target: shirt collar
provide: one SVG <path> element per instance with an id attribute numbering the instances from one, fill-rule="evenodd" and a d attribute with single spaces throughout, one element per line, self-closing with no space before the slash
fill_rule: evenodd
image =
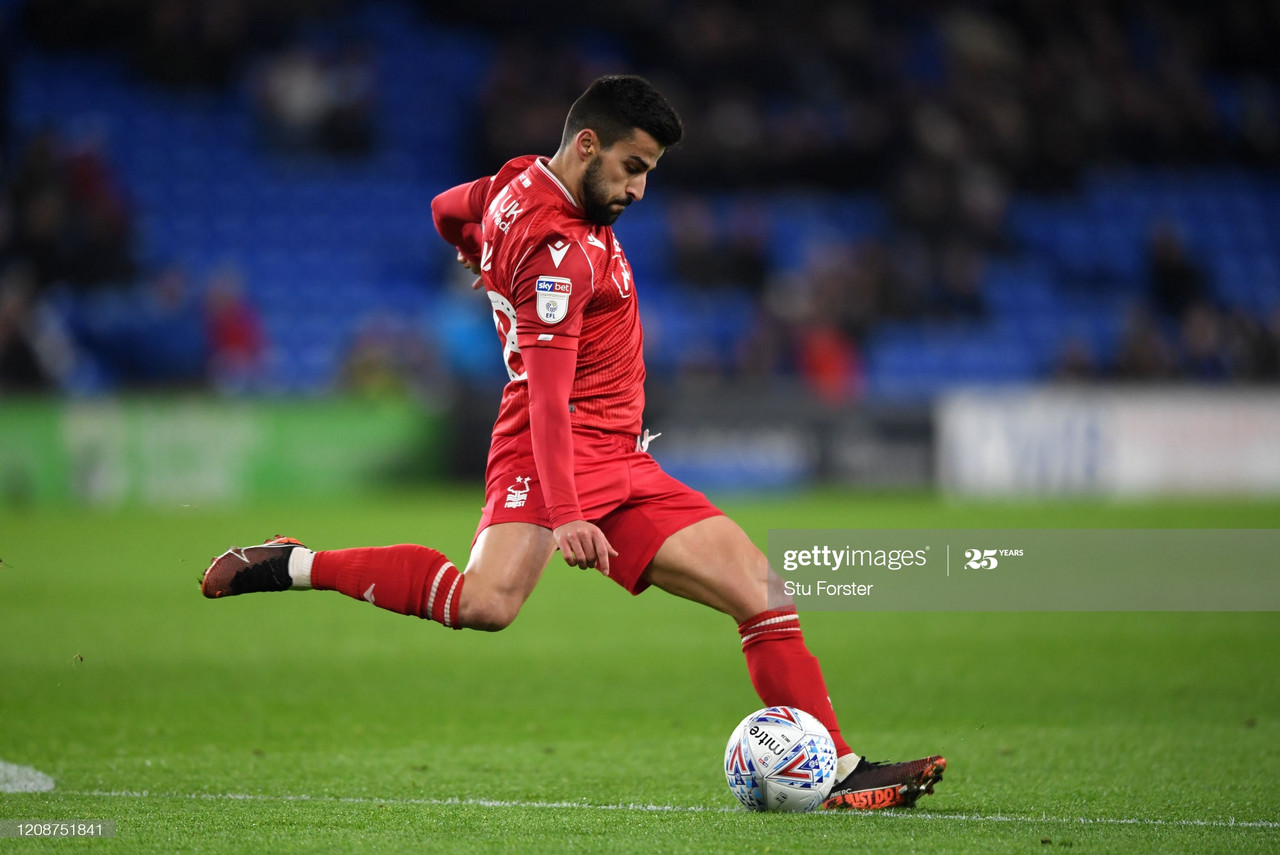
<path id="1" fill-rule="evenodd" d="M 579 207 L 572 194 L 554 173 L 547 167 L 547 159 L 540 158 L 535 161 L 536 165 L 541 171 L 548 178 L 558 187 L 565 197 L 568 202 L 576 208 Z"/>

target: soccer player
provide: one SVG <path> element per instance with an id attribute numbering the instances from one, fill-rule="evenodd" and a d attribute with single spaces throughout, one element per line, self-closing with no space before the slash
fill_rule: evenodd
<path id="1" fill-rule="evenodd" d="M 666 474 L 647 451 L 650 435 L 642 429 L 644 366 L 636 287 L 629 264 L 611 226 L 627 207 L 643 198 L 648 175 L 683 134 L 682 122 L 663 96 L 639 76 L 604 76 L 593 83 L 568 112 L 559 149 L 552 157 L 524 156 L 510 161 L 495 174 L 446 190 L 432 201 L 434 225 L 487 292 L 509 376 L 493 431 L 486 475 L 486 500 L 465 574 L 438 551 L 418 545 L 312 551 L 290 537 L 230 550 L 212 562 L 202 581 L 205 597 L 308 588 L 333 590 L 395 612 L 425 618 L 455 629 L 502 630 L 514 620 L 557 548 L 568 566 L 595 569 L 635 595 L 652 586 L 722 611 L 737 622 L 751 682 L 765 704 L 802 708 L 823 722 L 838 748 L 837 782 L 824 807 L 869 809 L 912 805 L 941 779 L 946 760 L 938 755 L 904 763 L 875 763 L 858 756 L 843 739 L 817 659 L 806 648 L 796 610 L 765 557 L 740 528 L 701 494 Z"/>

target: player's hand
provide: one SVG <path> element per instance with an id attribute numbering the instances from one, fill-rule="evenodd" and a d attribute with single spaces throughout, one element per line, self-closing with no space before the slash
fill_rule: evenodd
<path id="1" fill-rule="evenodd" d="M 566 563 L 570 566 L 584 568 L 597 568 L 607 576 L 609 572 L 609 558 L 618 554 L 609 543 L 603 532 L 596 526 L 584 520 L 575 520 L 560 526 L 553 531 L 553 536 Z"/>
<path id="2" fill-rule="evenodd" d="M 471 258 L 458 251 L 456 256 L 459 264 L 464 267 L 477 276 L 481 275 L 481 268 L 479 260 Z"/>

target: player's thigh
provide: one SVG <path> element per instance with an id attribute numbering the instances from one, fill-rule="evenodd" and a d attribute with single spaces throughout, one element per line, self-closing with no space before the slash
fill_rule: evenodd
<path id="1" fill-rule="evenodd" d="M 738 525 L 726 516 L 714 516 L 685 527 L 667 538 L 658 550 L 645 572 L 648 582 L 670 593 L 707 605 L 731 616 L 739 623 L 765 610 L 790 604 L 779 578 L 770 569 L 767 558 L 752 542 Z"/>
<path id="2" fill-rule="evenodd" d="M 555 548 L 554 540 L 548 528 L 534 524 L 512 522 L 489 525 L 480 532 L 473 546 L 465 574 L 465 581 L 459 606 L 461 623 L 480 628 L 501 628 L 511 622 L 538 582 Z"/>

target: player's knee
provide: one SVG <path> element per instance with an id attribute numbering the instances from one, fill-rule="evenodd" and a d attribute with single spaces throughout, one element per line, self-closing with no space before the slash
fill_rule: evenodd
<path id="1" fill-rule="evenodd" d="M 740 605 L 748 617 L 773 606 L 778 591 L 772 583 L 780 581 L 770 567 L 766 556 L 758 551 L 747 561 L 741 591 L 742 601 Z"/>
<path id="2" fill-rule="evenodd" d="M 766 556 L 756 548 L 740 550 L 733 556 L 722 577 L 724 581 L 721 589 L 727 608 L 722 609 L 740 621 L 769 608 L 774 593 L 769 577 L 774 576 Z"/>
<path id="3" fill-rule="evenodd" d="M 740 622 L 772 607 L 782 599 L 771 583 L 771 577 L 776 578 L 769 566 L 767 557 L 757 549 L 752 548 L 731 556 L 715 577 L 718 603 L 716 607 Z"/>
<path id="4" fill-rule="evenodd" d="M 459 605 L 459 621 L 465 627 L 479 631 L 496 632 L 505 629 L 514 621 L 524 603 L 520 599 L 493 593 L 478 597 L 466 597 L 464 587 L 464 596 Z"/>

